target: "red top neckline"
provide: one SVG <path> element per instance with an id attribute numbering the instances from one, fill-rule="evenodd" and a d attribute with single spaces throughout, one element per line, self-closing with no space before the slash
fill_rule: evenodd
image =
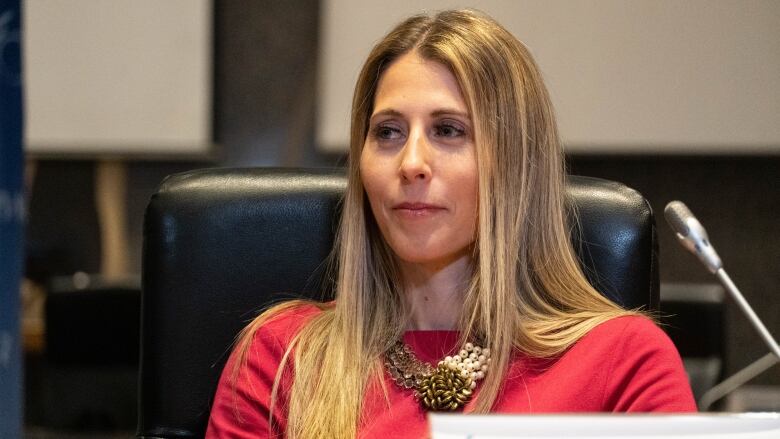
<path id="1" fill-rule="evenodd" d="M 460 332 L 452 330 L 411 330 L 404 333 L 402 339 L 414 352 L 418 359 L 434 365 L 449 355 L 453 355 L 460 350 L 459 342 Z"/>

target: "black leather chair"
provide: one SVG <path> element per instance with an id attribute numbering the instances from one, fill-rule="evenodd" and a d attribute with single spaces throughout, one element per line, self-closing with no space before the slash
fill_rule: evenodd
<path id="1" fill-rule="evenodd" d="M 203 436 L 217 380 L 238 331 L 270 303 L 293 295 L 322 299 L 327 287 L 323 285 L 324 260 L 331 250 L 340 198 L 347 182 L 343 174 L 332 171 L 254 168 L 197 170 L 168 177 L 151 200 L 146 213 L 144 231 L 141 354 L 138 437 L 187 438 Z M 574 233 L 573 239 L 590 280 L 600 291 L 625 307 L 658 308 L 658 281 L 655 228 L 651 208 L 640 194 L 618 183 L 586 177 L 569 177 L 567 185 L 568 201 L 579 213 L 581 233 Z"/>

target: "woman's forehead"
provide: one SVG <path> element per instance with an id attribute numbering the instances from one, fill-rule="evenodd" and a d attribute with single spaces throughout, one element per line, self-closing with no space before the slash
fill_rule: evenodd
<path id="1" fill-rule="evenodd" d="M 392 112 L 403 113 L 424 110 L 468 115 L 468 108 L 459 86 L 457 79 L 448 67 L 439 62 L 422 58 L 415 52 L 410 52 L 400 57 L 387 67 L 380 77 L 374 99 L 372 115 L 385 112 Z"/>

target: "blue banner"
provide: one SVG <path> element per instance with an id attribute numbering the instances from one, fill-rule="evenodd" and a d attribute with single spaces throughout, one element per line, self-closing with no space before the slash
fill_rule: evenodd
<path id="1" fill-rule="evenodd" d="M 23 187 L 22 111 L 21 69 L 20 0 L 0 0 L 0 439 L 20 438 L 22 434 L 22 378 L 19 313 L 20 309 L 20 280 L 22 273 L 22 255 L 24 210 Z"/>

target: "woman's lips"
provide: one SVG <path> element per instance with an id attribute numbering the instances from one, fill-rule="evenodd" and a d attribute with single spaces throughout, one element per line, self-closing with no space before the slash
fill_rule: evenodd
<path id="1" fill-rule="evenodd" d="M 404 202 L 393 207 L 393 209 L 396 213 L 405 218 L 422 218 L 431 216 L 445 210 L 443 207 L 425 203 L 418 203 Z"/>

